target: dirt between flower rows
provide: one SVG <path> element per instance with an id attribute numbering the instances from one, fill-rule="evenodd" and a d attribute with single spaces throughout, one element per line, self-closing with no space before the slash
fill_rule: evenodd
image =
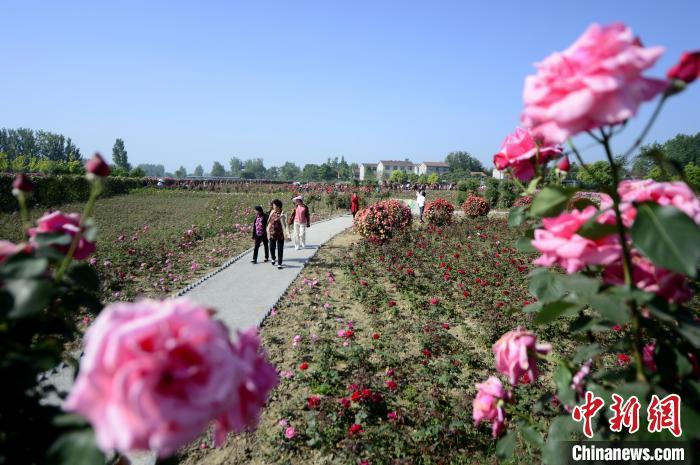
<path id="1" fill-rule="evenodd" d="M 358 464 L 366 460 L 369 464 L 478 463 L 496 463 L 494 445 L 487 427 L 475 428 L 471 420 L 471 403 L 475 390 L 474 385 L 494 373 L 491 346 L 498 335 L 491 326 L 492 318 L 509 327 L 528 320 L 530 316 L 521 314 L 494 313 L 485 318 L 466 304 L 455 304 L 439 322 L 433 318 L 438 313 L 429 306 L 430 318 L 411 293 L 402 292 L 389 278 L 375 271 L 373 282 L 365 287 L 358 280 L 353 264 L 361 238 L 349 229 L 324 245 L 295 281 L 260 330 L 270 360 L 283 375 L 263 411 L 257 431 L 230 437 L 222 448 L 213 448 L 210 435 L 203 437 L 181 453 L 179 462 L 184 465 L 209 465 L 239 463 L 262 464 Z M 341 399 L 350 397 L 353 384 L 380 392 L 383 398 L 379 403 L 354 403 L 346 410 L 340 404 Z M 533 387 L 527 395 L 542 394 L 544 386 L 552 385 L 550 369 L 545 365 L 539 387 Z M 348 322 L 352 322 L 352 335 L 346 348 L 337 332 L 348 328 Z M 538 459 L 524 450 L 512 463 L 531 463 Z M 348 424 L 362 424 L 365 430 L 358 436 L 348 435 Z M 442 341 L 432 355 L 425 355 L 426 341 Z M 312 395 L 321 399 L 319 408 L 308 407 L 307 400 Z M 394 378 L 399 386 L 393 390 L 387 389 L 387 382 Z M 295 430 L 296 436 L 287 439 L 285 432 L 291 425 Z M 386 368 L 395 369 L 396 375 L 387 378 Z M 485 308 L 494 307 L 492 301 L 478 304 Z M 395 420 L 389 420 L 389 411 L 398 413 Z M 298 367 L 303 361 L 309 364 L 307 371 Z M 293 343 L 295 336 L 301 337 L 297 348 Z"/>

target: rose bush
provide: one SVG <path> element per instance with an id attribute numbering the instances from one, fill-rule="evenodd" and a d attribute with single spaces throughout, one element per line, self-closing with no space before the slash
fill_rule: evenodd
<path id="1" fill-rule="evenodd" d="M 490 210 L 490 207 L 487 201 L 482 197 L 474 195 L 469 195 L 466 199 L 462 205 L 462 209 L 467 217 L 474 218 L 482 216 L 486 216 Z"/>
<path id="2" fill-rule="evenodd" d="M 387 200 L 375 203 L 357 213 L 354 220 L 354 224 L 356 231 L 370 241 L 378 243 L 384 242 L 392 238 L 399 232 L 404 230 L 410 226 L 412 221 L 412 217 L 410 209 L 402 202 L 395 200 Z"/>
<path id="3" fill-rule="evenodd" d="M 443 226 L 451 223 L 453 218 L 454 206 L 446 200 L 441 198 L 438 198 L 433 201 L 428 201 L 425 206 L 424 217 L 429 224 L 439 226 Z"/>

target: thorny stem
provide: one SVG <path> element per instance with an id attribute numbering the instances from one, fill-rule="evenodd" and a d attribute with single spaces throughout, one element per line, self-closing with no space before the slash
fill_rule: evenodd
<path id="1" fill-rule="evenodd" d="M 24 192 L 20 191 L 17 196 L 18 201 L 20 208 L 20 214 L 21 222 L 26 235 L 30 226 L 28 210 L 27 205 L 26 196 Z"/>
<path id="2" fill-rule="evenodd" d="M 620 198 L 617 188 L 619 184 L 619 176 L 610 145 L 610 135 L 603 133 L 603 143 L 608 161 L 610 165 L 613 180 L 613 184 L 610 190 L 610 195 L 613 201 L 613 208 L 616 218 L 616 224 L 623 256 L 622 264 L 625 284 L 626 288 L 630 291 L 634 289 L 632 278 L 632 265 L 631 254 L 626 239 L 625 231 L 620 208 Z M 640 314 L 635 301 L 631 300 L 627 302 L 630 307 L 632 316 L 632 330 L 634 341 L 633 345 L 637 379 L 642 382 L 646 382 L 646 377 L 643 370 L 642 343 L 641 336 Z"/>
<path id="3" fill-rule="evenodd" d="M 89 198 L 80 219 L 77 233 L 74 235 L 69 248 L 56 274 L 55 282 L 59 283 L 68 267 L 77 248 L 83 232 L 84 221 L 91 216 L 96 199 L 101 190 L 101 180 L 98 179 L 93 183 Z"/>

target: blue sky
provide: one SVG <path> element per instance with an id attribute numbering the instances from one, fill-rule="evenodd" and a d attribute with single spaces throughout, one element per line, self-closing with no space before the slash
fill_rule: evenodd
<path id="1" fill-rule="evenodd" d="M 471 1 L 274 1 L 256 2 L 170 1 L 72 2 L 4 0 L 2 10 L 3 69 L 0 84 L 0 127 L 45 129 L 71 136 L 86 156 L 97 149 L 109 157 L 116 137 L 124 138 L 131 163 L 162 163 L 171 171 L 183 164 L 190 172 L 200 162 L 207 172 L 215 159 L 227 165 L 231 156 L 242 158 L 263 157 L 267 166 L 293 161 L 299 164 L 322 162 L 331 155 L 357 162 L 384 159 L 441 160 L 451 150 L 467 150 L 489 165 L 504 136 L 518 124 L 524 76 L 533 72 L 532 63 L 568 46 L 592 22 L 625 21 L 649 45 L 664 45 L 668 51 L 649 75 L 662 76 L 684 50 L 700 49 L 700 1 L 615 1 L 561 2 Z M 671 101 L 649 138 L 664 140 L 680 132 L 700 132 L 700 81 Z M 620 153 L 639 132 L 651 109 L 649 104 L 614 145 Z M 589 159 L 601 158 L 596 149 L 585 152 Z"/>

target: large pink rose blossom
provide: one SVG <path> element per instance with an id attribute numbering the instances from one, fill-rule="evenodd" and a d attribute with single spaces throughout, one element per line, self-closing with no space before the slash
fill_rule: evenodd
<path id="1" fill-rule="evenodd" d="M 538 375 L 537 362 L 537 354 L 548 354 L 551 350 L 550 344 L 538 344 L 536 334 L 526 330 L 519 326 L 517 329 L 506 333 L 493 345 L 493 350 L 495 357 L 496 369 L 503 374 L 507 375 L 511 384 L 516 385 L 523 375 L 527 374 L 529 381 L 533 384 L 537 379 Z"/>
<path id="2" fill-rule="evenodd" d="M 28 232 L 32 241 L 39 234 L 53 233 L 58 234 L 68 234 L 72 238 L 81 230 L 80 223 L 81 219 L 79 213 L 69 213 L 65 214 L 59 211 L 48 213 L 38 219 L 36 228 L 30 228 Z M 82 233 L 73 257 L 74 259 L 81 260 L 86 258 L 95 251 L 95 242 L 88 241 Z M 53 246 L 62 253 L 67 253 L 69 249 L 69 245 Z"/>
<path id="3" fill-rule="evenodd" d="M 215 422 L 216 435 L 220 437 L 222 428 L 239 430 L 254 422 L 255 414 L 260 407 L 259 398 L 267 393 L 271 382 L 269 373 L 274 371 L 257 352 L 258 342 L 253 333 L 243 333 L 237 344 L 230 343 L 226 326 L 212 319 L 209 309 L 182 298 L 164 301 L 144 300 L 134 303 L 116 303 L 105 308 L 87 331 L 84 341 L 84 353 L 76 382 L 65 404 L 65 409 L 86 417 L 95 429 L 97 444 L 104 451 L 115 449 L 124 452 L 151 449 L 161 457 L 170 455 L 199 436 L 210 420 L 226 415 L 228 422 Z"/>
<path id="4" fill-rule="evenodd" d="M 561 142 L 578 133 L 607 125 L 621 123 L 635 115 L 641 103 L 652 99 L 667 88 L 668 81 L 643 77 L 642 72 L 653 66 L 665 50 L 661 47 L 644 47 L 628 27 L 620 22 L 606 26 L 592 24 L 566 51 L 553 53 L 537 65 L 537 74 L 526 77 L 523 95 L 525 106 L 522 116 L 523 124 L 532 129 L 534 133 L 554 142 Z"/>
<path id="5" fill-rule="evenodd" d="M 473 420 L 476 427 L 483 421 L 488 421 L 492 423 L 492 434 L 494 438 L 498 437 L 502 432 L 504 428 L 505 418 L 505 411 L 503 407 L 509 396 L 505 390 L 500 380 L 494 376 L 490 376 L 485 382 L 476 385 L 478 391 L 473 401 Z"/>
<path id="6" fill-rule="evenodd" d="M 682 211 L 700 226 L 700 201 L 691 189 L 682 181 L 666 182 L 659 182 L 649 179 L 644 180 L 626 180 L 621 182 L 618 187 L 621 203 L 620 207 L 623 219 L 623 224 L 627 227 L 631 227 L 636 217 L 635 203 L 653 202 L 663 206 L 672 206 Z M 613 204 L 612 199 L 604 193 L 601 197 L 601 209 L 610 209 Z M 608 216 L 614 219 L 614 214 L 609 210 Z"/>
<path id="7" fill-rule="evenodd" d="M 562 152 L 560 148 L 547 145 L 543 143 L 538 144 L 530 131 L 522 128 L 517 128 L 514 132 L 506 137 L 501 147 L 501 151 L 494 156 L 494 164 L 498 170 L 504 170 L 511 167 L 514 176 L 523 181 L 527 181 L 531 179 L 535 176 L 537 166 L 545 164 L 550 160 L 559 156 Z"/>
<path id="8" fill-rule="evenodd" d="M 589 206 L 581 211 L 575 209 L 552 218 L 546 218 L 542 220 L 544 229 L 536 229 L 531 244 L 543 254 L 533 264 L 547 267 L 558 264 L 565 268 L 567 273 L 574 273 L 589 265 L 605 265 L 613 263 L 619 258 L 621 251 L 617 235 L 613 234 L 599 239 L 590 239 L 577 234 L 581 227 L 585 223 L 599 211 L 593 206 Z"/>
<path id="9" fill-rule="evenodd" d="M 681 303 L 689 300 L 692 296 L 692 292 L 684 276 L 656 266 L 649 260 L 635 253 L 632 257 L 632 281 L 636 287 L 650 293 L 654 293 L 672 303 Z M 620 285 L 624 284 L 624 277 L 622 264 L 619 261 L 604 268 L 602 276 L 605 283 L 615 285 Z"/>

